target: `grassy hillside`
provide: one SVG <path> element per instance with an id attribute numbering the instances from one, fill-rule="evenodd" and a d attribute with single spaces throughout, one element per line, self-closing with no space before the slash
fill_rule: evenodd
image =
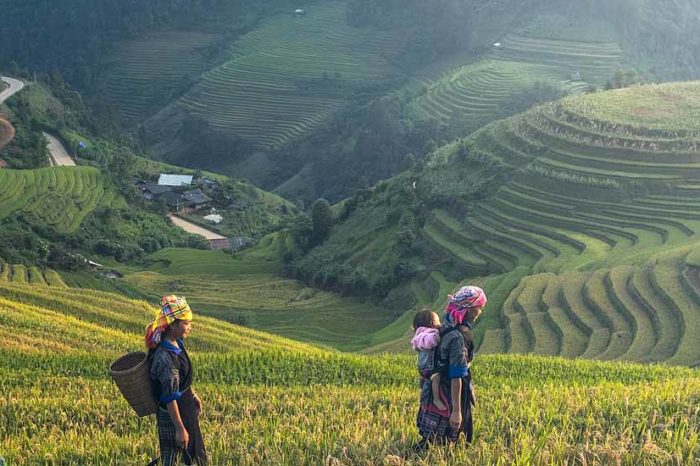
<path id="1" fill-rule="evenodd" d="M 362 253 L 371 247 L 385 251 L 380 265 L 394 288 L 407 277 L 396 273 L 398 267 L 419 278 L 436 269 L 455 281 L 482 282 L 495 297 L 477 333 L 483 337 L 483 352 L 515 352 L 640 361 L 663 361 L 694 366 L 700 364 L 700 354 L 695 343 L 700 335 L 698 299 L 692 255 L 686 259 L 700 239 L 700 212 L 694 199 L 700 166 L 697 109 L 698 82 L 640 87 L 569 98 L 493 124 L 434 153 L 422 172 L 407 173 L 376 189 L 373 197 L 337 228 L 330 240 L 298 263 L 301 274 L 329 275 L 351 287 L 340 271 L 349 264 L 366 271 L 355 283 L 367 287 L 375 279 Z M 428 301 L 445 299 L 433 288 Z M 371 223 L 370 218 L 392 219 L 387 222 Z M 360 243 L 348 243 L 348 237 L 363 238 Z M 396 224 L 403 226 L 403 234 L 396 233 Z"/>
<path id="2" fill-rule="evenodd" d="M 188 344 L 197 370 L 195 387 L 205 403 L 201 424 L 213 464 L 406 464 L 567 463 L 576 461 L 630 464 L 691 464 L 700 459 L 697 402 L 700 392 L 700 377 L 697 370 L 516 356 L 485 356 L 477 358 L 474 368 L 479 399 L 475 414 L 477 437 L 470 449 L 436 448 L 421 458 L 408 452 L 417 434 L 414 424 L 417 397 L 413 356 L 358 356 L 332 352 L 196 315 Z M 142 347 L 142 331 L 153 312 L 148 304 L 105 293 L 0 283 L 1 348 L 0 397 L 4 409 L 0 411 L 2 455 L 10 464 L 56 463 L 93 464 L 146 463 L 158 454 L 153 419 L 138 420 L 106 375 L 106 368 L 119 354 Z"/>
<path id="3" fill-rule="evenodd" d="M 285 231 L 265 237 L 255 248 L 233 256 L 220 251 L 206 251 L 173 248 L 162 250 L 147 257 L 145 267 L 140 271 L 128 273 L 125 278 L 126 283 L 144 294 L 156 297 L 166 293 L 179 293 L 187 295 L 190 301 L 201 313 L 224 320 L 288 337 L 349 350 L 358 349 L 369 344 L 366 336 L 388 325 L 393 319 L 391 313 L 372 302 L 356 298 L 343 298 L 335 294 L 310 288 L 295 280 L 279 277 L 283 254 L 293 245 L 285 244 L 289 239 Z M 347 321 L 352 321 L 353 325 L 348 328 Z"/>

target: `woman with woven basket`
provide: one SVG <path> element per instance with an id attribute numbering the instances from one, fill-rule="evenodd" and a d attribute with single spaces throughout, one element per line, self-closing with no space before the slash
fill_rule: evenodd
<path id="1" fill-rule="evenodd" d="M 149 349 L 150 375 L 156 400 L 158 400 L 158 407 L 156 416 L 162 464 L 166 466 L 176 465 L 181 457 L 188 464 L 206 465 L 207 455 L 198 421 L 202 406 L 201 401 L 192 389 L 193 373 L 191 361 L 184 347 L 183 341 L 191 331 L 192 312 L 184 297 L 166 296 L 161 299 L 161 308 L 153 322 L 146 329 L 145 343 Z"/>

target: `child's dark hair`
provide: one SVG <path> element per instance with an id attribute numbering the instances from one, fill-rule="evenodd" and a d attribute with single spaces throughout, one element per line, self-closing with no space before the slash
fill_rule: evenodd
<path id="1" fill-rule="evenodd" d="M 432 328 L 434 325 L 433 311 L 425 309 L 415 314 L 413 321 L 413 329 L 415 330 L 421 327 L 425 327 Z"/>

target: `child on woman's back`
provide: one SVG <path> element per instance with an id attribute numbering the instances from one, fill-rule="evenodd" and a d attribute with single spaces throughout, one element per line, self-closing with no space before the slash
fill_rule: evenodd
<path id="1" fill-rule="evenodd" d="M 440 392 L 440 383 L 441 379 L 440 374 L 436 367 L 435 360 L 435 350 L 438 346 L 440 342 L 440 335 L 439 330 L 441 325 L 439 317 L 436 313 L 428 310 L 424 310 L 417 313 L 413 322 L 414 335 L 411 341 L 412 346 L 415 351 L 419 352 L 418 359 L 418 371 L 424 379 L 430 380 L 433 394 L 433 402 L 436 408 L 440 410 L 445 410 L 449 407 L 443 402 Z"/>

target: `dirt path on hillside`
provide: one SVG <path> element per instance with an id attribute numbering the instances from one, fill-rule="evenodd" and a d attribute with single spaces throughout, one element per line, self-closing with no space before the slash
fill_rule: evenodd
<path id="1" fill-rule="evenodd" d="M 173 223 L 175 225 L 190 233 L 201 236 L 208 240 L 225 239 L 226 237 L 206 229 L 174 215 L 175 214 L 169 214 L 168 217 Z"/>
<path id="2" fill-rule="evenodd" d="M 49 152 L 50 161 L 52 166 L 76 166 L 76 164 L 70 156 L 62 143 L 55 137 L 46 132 L 42 132 L 43 136 L 48 140 L 47 148 Z"/>

